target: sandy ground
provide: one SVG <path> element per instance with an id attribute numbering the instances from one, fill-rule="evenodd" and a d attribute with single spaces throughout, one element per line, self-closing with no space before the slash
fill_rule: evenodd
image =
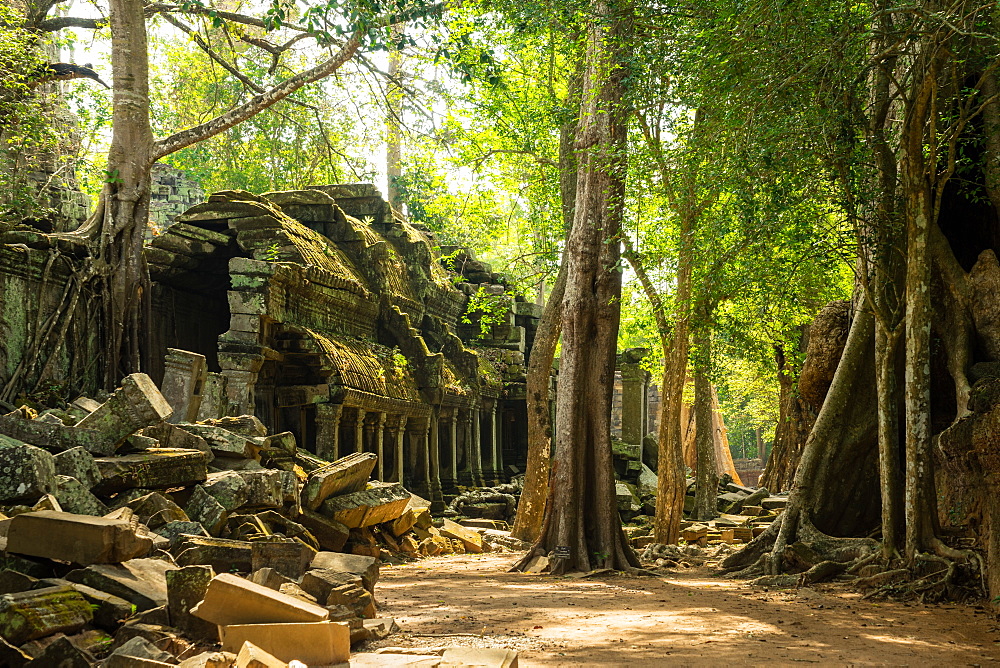
<path id="1" fill-rule="evenodd" d="M 505 647 L 519 650 L 520 666 L 649 666 L 802 665 L 983 666 L 1000 665 L 1000 625 L 989 613 L 974 606 L 871 603 L 837 585 L 818 585 L 811 588 L 770 590 L 716 577 L 706 568 L 675 571 L 664 577 L 603 576 L 590 578 L 556 577 L 505 572 L 517 554 L 488 554 L 439 557 L 383 570 L 377 590 L 383 616 L 394 616 L 404 632 L 363 648 L 462 645 Z"/>

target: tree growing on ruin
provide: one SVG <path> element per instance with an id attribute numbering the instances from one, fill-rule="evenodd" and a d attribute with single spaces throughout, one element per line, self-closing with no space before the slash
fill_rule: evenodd
<path id="1" fill-rule="evenodd" d="M 300 16 L 291 16 L 292 6 L 274 1 L 261 16 L 221 10 L 196 0 L 177 5 L 136 0 L 109 0 L 106 18 L 93 19 L 50 15 L 60 0 L 39 0 L 28 5 L 23 25 L 26 30 L 44 33 L 68 27 L 95 29 L 106 26 L 110 30 L 113 98 L 113 127 L 104 185 L 94 215 L 76 231 L 61 235 L 62 240 L 88 247 L 88 255 L 73 299 L 85 288 L 97 297 L 94 306 L 99 312 L 104 384 L 111 389 L 122 375 L 142 368 L 143 322 L 148 320 L 149 277 L 141 253 L 149 209 L 150 169 L 160 159 L 225 131 L 267 109 L 307 85 L 330 76 L 365 48 L 385 43 L 387 30 L 400 21 L 437 16 L 446 6 L 419 1 L 394 3 L 384 10 L 366 7 L 343 8 L 334 3 L 312 5 Z M 216 116 L 165 137 L 154 137 L 150 119 L 150 104 L 147 20 L 158 15 L 186 33 L 221 67 L 246 85 L 250 93 L 242 102 Z M 314 40 L 325 53 L 319 63 L 279 79 L 266 89 L 240 71 L 238 52 L 251 47 L 270 61 L 268 73 L 281 72 L 282 56 L 304 39 Z M 212 44 L 184 22 L 193 19 L 209 30 L 222 32 L 225 44 L 242 45 L 230 53 Z"/>

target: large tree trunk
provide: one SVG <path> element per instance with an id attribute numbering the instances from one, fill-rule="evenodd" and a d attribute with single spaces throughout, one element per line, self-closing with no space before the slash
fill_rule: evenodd
<path id="1" fill-rule="evenodd" d="M 617 509 L 610 437 L 610 418 L 620 306 L 621 281 L 619 240 L 626 173 L 625 153 L 627 110 L 624 98 L 624 52 L 628 39 L 626 20 L 602 0 L 593 2 L 594 17 L 587 31 L 587 51 L 577 148 L 579 163 L 575 218 L 566 249 L 567 284 L 563 307 L 563 352 L 560 363 L 560 389 L 557 399 L 556 447 L 543 531 L 533 550 L 517 567 L 523 567 L 537 553 L 548 555 L 550 573 L 605 567 L 630 570 L 639 565 L 636 555 L 626 542 Z"/>
<path id="2" fill-rule="evenodd" d="M 566 280 L 566 263 L 564 257 L 534 337 L 526 377 L 527 433 L 528 445 L 525 479 L 511 533 L 514 537 L 527 542 L 534 542 L 541 533 L 550 472 L 552 431 L 549 390 L 553 361 L 561 332 Z M 562 125 L 560 129 L 559 163 L 560 189 L 563 222 L 567 233 L 572 230 L 577 188 L 577 163 L 573 145 L 578 122 L 574 119 Z M 580 72 L 570 79 L 568 103 L 579 107 Z"/>
<path id="3" fill-rule="evenodd" d="M 114 388 L 122 376 L 140 368 L 140 320 L 143 312 L 142 305 L 149 297 L 149 281 L 142 250 L 149 207 L 153 138 L 149 117 L 149 101 L 147 39 L 143 3 L 136 0 L 112 0 L 110 4 L 110 26 L 112 35 L 113 103 L 113 131 L 108 163 L 107 183 L 102 194 L 100 233 L 96 240 L 97 251 L 95 264 L 103 285 L 102 339 L 104 343 L 104 381 L 107 388 Z"/>
<path id="4" fill-rule="evenodd" d="M 711 360 L 710 343 L 711 332 L 700 326 L 696 331 L 694 341 L 697 352 L 697 361 L 694 371 L 694 382 L 695 388 L 694 408 L 696 428 L 697 470 L 694 516 L 700 520 L 712 519 L 717 516 L 718 473 L 716 469 L 715 432 L 713 423 L 712 388 L 708 374 Z"/>

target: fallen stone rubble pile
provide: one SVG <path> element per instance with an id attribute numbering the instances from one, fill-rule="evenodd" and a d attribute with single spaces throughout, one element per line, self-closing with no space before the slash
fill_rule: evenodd
<path id="1" fill-rule="evenodd" d="M 727 474 L 720 479 L 717 501 L 718 517 L 708 520 L 686 519 L 682 521 L 680 536 L 682 545 L 703 547 L 720 544 L 739 545 L 747 543 L 760 534 L 779 516 L 787 504 L 787 496 L 774 496 L 765 488 L 751 488 L 735 484 Z M 639 514 L 624 529 L 633 547 L 642 550 L 641 557 L 642 562 L 668 567 L 698 563 L 699 553 L 679 550 L 677 546 L 656 544 L 652 535 L 653 517 Z M 685 515 L 689 515 L 694 508 L 695 480 L 688 477 L 685 501 Z"/>
<path id="2" fill-rule="evenodd" d="M 444 552 L 481 552 L 504 544 L 505 532 L 492 525 L 473 528 L 431 517 L 427 503 L 398 484 L 369 481 L 376 455 L 358 452 L 331 463 L 297 449 L 293 433 L 270 434 L 255 416 L 230 417 L 193 422 L 169 421 L 174 414 L 187 415 L 182 396 L 168 401 L 146 374 L 132 374 L 103 404 L 83 397 L 63 409 L 34 410 L 25 406 L 0 417 L 0 666 L 15 668 L 67 667 L 148 668 L 177 665 L 192 668 L 352 665 L 405 665 L 390 656 L 350 654 L 352 645 L 399 631 L 393 619 L 379 617 L 375 589 L 382 557 L 392 562 Z M 420 666 L 517 666 L 516 653 L 495 653 L 471 658 L 463 648 L 421 658 Z"/>

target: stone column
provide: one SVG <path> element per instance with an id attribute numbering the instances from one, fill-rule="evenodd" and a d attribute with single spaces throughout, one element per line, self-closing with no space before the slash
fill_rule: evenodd
<path id="1" fill-rule="evenodd" d="M 411 476 L 413 478 L 412 483 L 417 490 L 419 494 L 430 500 L 432 487 L 431 483 L 429 435 L 429 419 L 410 420 L 412 427 L 408 430 L 411 448 L 414 452 L 414 457 L 416 464 L 414 472 Z"/>
<path id="2" fill-rule="evenodd" d="M 482 448 L 480 414 L 480 410 L 477 408 L 471 410 L 471 462 L 474 484 L 481 487 L 485 487 L 486 485 L 483 474 L 482 459 Z"/>
<path id="3" fill-rule="evenodd" d="M 649 373 L 637 363 L 622 363 L 621 367 L 622 385 L 622 408 L 621 437 L 623 442 L 630 444 L 641 444 L 645 431 L 644 419 L 646 414 L 647 392 Z"/>
<path id="4" fill-rule="evenodd" d="M 329 461 L 334 461 L 339 458 L 338 447 L 340 420 L 343 408 L 343 404 L 319 403 L 316 407 L 316 457 Z"/>
<path id="5" fill-rule="evenodd" d="M 384 434 L 387 416 L 384 412 L 374 413 L 373 429 L 374 443 L 374 450 L 377 457 L 377 479 L 384 482 L 384 467 L 383 463 L 384 455 L 383 448 Z"/>
<path id="6" fill-rule="evenodd" d="M 494 437 L 493 444 L 496 470 L 498 474 L 498 482 L 504 482 L 507 478 L 507 472 L 505 471 L 503 459 L 502 426 L 502 412 L 500 409 L 500 399 L 498 398 L 494 403 L 491 413 L 491 418 Z"/>
<path id="7" fill-rule="evenodd" d="M 168 347 L 164 362 L 164 375 L 160 390 L 163 395 L 173 409 L 173 414 L 167 421 L 174 423 L 196 421 L 202 401 L 202 394 L 206 380 L 207 368 L 206 358 L 201 354 Z"/>
<path id="8" fill-rule="evenodd" d="M 440 434 L 439 423 L 440 417 L 439 408 L 434 407 L 428 419 L 428 449 L 429 499 L 432 503 L 432 512 L 441 512 L 445 506 L 443 499 L 440 464 Z"/>
<path id="9" fill-rule="evenodd" d="M 394 425 L 395 429 L 391 431 L 392 439 L 388 445 L 394 449 L 394 457 L 393 470 L 389 481 L 402 483 L 404 479 L 405 466 L 404 459 L 404 440 L 406 432 L 405 428 L 407 418 L 400 415 Z"/>
<path id="10" fill-rule="evenodd" d="M 459 412 L 459 437 L 461 440 L 461 446 L 459 450 L 464 456 L 464 460 L 458 474 L 458 478 L 459 484 L 469 486 L 475 485 L 472 461 L 473 459 L 473 446 L 471 416 L 471 410 L 464 410 Z"/>
<path id="11" fill-rule="evenodd" d="M 196 420 L 217 419 L 226 415 L 229 403 L 226 390 L 227 379 L 222 373 L 207 372 L 205 382 L 201 395 L 202 399 Z"/>
<path id="12" fill-rule="evenodd" d="M 443 417 L 443 423 L 442 427 L 447 441 L 444 447 L 448 448 L 450 459 L 447 466 L 442 469 L 441 474 L 441 482 L 444 489 L 448 491 L 453 491 L 457 483 L 457 413 L 456 409 L 448 409 L 448 411 Z"/>
<path id="13" fill-rule="evenodd" d="M 256 413 L 254 399 L 254 389 L 259 372 L 265 359 L 263 355 L 248 353 L 225 353 L 219 352 L 219 361 L 223 374 L 226 378 L 226 389 L 230 405 L 235 411 L 235 415 L 251 415 Z"/>
<path id="14" fill-rule="evenodd" d="M 360 453 L 364 451 L 364 429 L 367 412 L 359 407 L 357 413 L 354 434 L 354 451 Z"/>

